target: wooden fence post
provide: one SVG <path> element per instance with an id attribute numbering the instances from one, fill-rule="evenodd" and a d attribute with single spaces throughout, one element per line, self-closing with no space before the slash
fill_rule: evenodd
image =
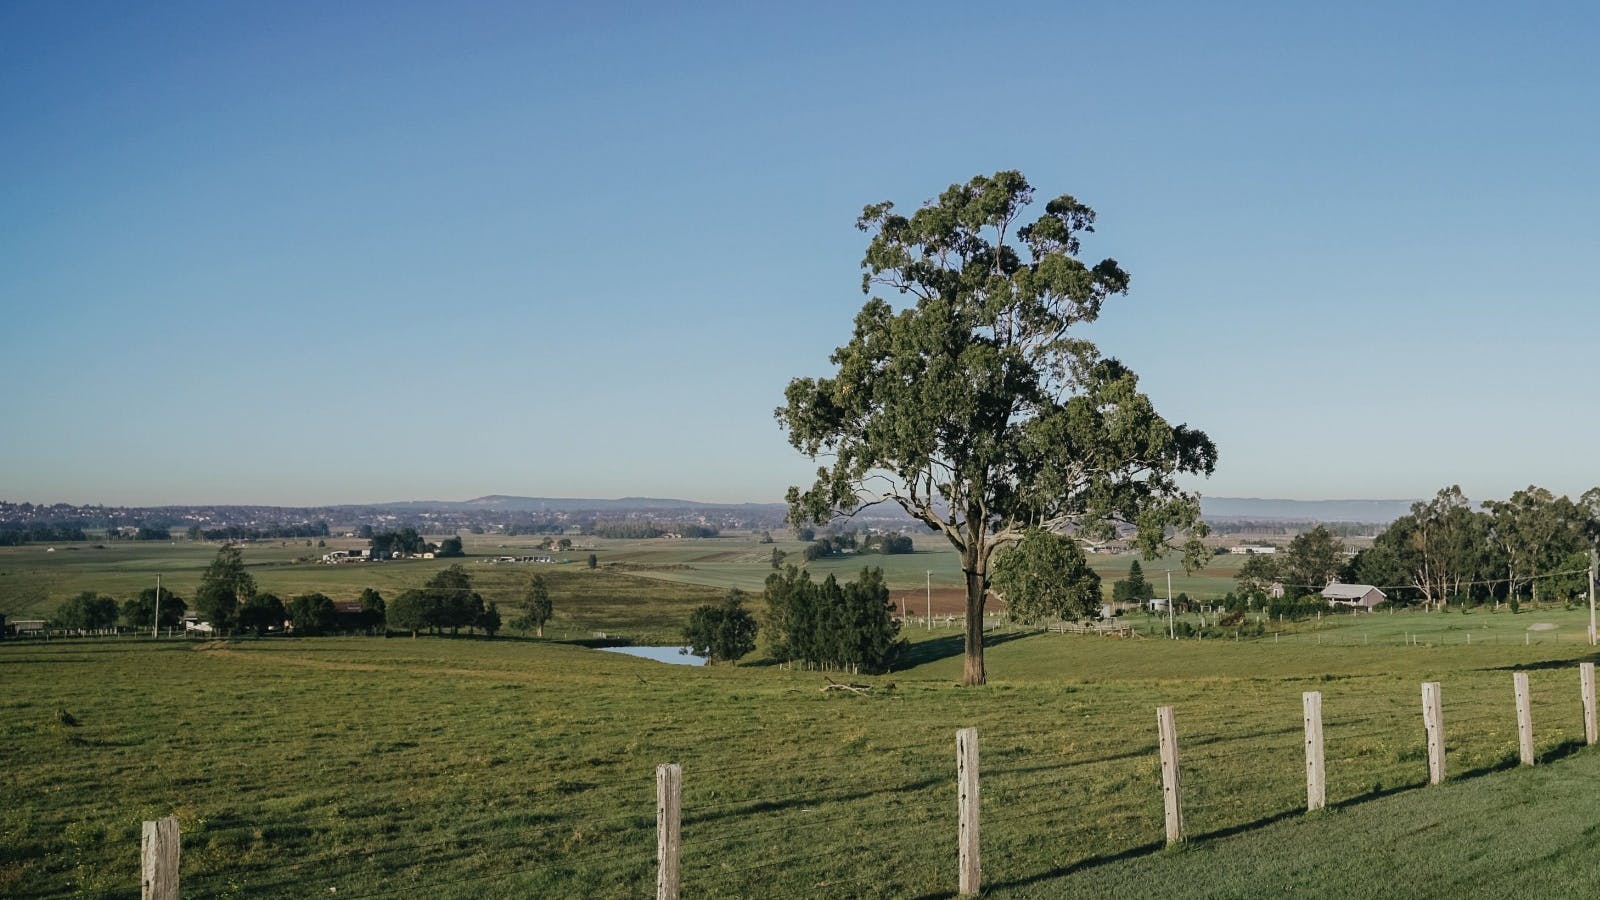
<path id="1" fill-rule="evenodd" d="M 979 764 L 978 735 L 976 728 L 964 728 L 956 732 L 959 822 L 958 842 L 959 892 L 964 896 L 979 894 L 981 885 Z"/>
<path id="2" fill-rule="evenodd" d="M 1322 716 L 1322 695 L 1319 691 L 1303 692 L 1304 725 L 1306 760 L 1307 812 L 1324 808 L 1326 804 L 1326 789 Z"/>
<path id="3" fill-rule="evenodd" d="M 1427 682 L 1422 685 L 1423 716 L 1427 737 L 1429 784 L 1441 784 L 1445 777 L 1445 740 L 1443 727 L 1440 682 Z"/>
<path id="4" fill-rule="evenodd" d="M 1181 843 L 1185 840 L 1183 821 L 1178 747 L 1173 706 L 1158 707 L 1158 726 L 1165 815 L 1166 839 L 1169 846 Z"/>
<path id="5" fill-rule="evenodd" d="M 664 764 L 657 767 L 658 878 L 657 883 L 657 900 L 679 900 L 680 873 L 682 770 L 679 764 Z"/>
<path id="6" fill-rule="evenodd" d="M 173 816 L 151 821 L 144 821 L 142 827 L 141 858 L 141 900 L 179 900 L 179 872 L 180 832 L 178 820 Z"/>
<path id="7" fill-rule="evenodd" d="M 1535 763 L 1533 734 L 1531 716 L 1531 700 L 1529 692 L 1528 677 L 1527 672 L 1517 672 L 1513 674 L 1517 717 L 1520 757 L 1521 765 L 1530 766 Z"/>
<path id="8" fill-rule="evenodd" d="M 1583 703 L 1586 743 L 1593 746 L 1600 738 L 1600 723 L 1597 723 L 1596 698 L 1595 664 L 1591 662 L 1580 663 L 1580 683 Z"/>

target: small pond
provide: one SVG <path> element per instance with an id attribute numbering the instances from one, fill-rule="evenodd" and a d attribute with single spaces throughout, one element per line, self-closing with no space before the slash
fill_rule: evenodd
<path id="1" fill-rule="evenodd" d="M 706 658 L 682 652 L 687 648 L 672 646 L 621 646 L 600 648 L 604 651 L 631 655 L 671 664 L 702 666 L 706 663 Z"/>

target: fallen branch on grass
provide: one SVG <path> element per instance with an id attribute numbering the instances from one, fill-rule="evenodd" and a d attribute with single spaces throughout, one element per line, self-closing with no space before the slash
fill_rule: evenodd
<path id="1" fill-rule="evenodd" d="M 867 695 L 871 690 L 873 685 L 861 685 L 835 682 L 830 678 L 825 678 L 829 683 L 819 690 L 824 693 L 834 690 L 838 690 L 849 691 L 859 695 Z"/>

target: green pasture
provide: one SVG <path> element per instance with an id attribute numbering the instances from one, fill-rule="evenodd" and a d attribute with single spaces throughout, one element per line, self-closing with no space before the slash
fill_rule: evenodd
<path id="1" fill-rule="evenodd" d="M 321 548 L 302 539 L 244 544 L 245 560 L 260 589 L 285 597 L 317 590 L 336 599 L 356 599 L 364 588 L 375 588 L 387 595 L 419 585 L 438 570 L 457 561 L 467 568 L 483 596 L 505 605 L 516 601 L 531 574 L 540 574 L 548 580 L 556 606 L 556 626 L 570 632 L 619 629 L 618 619 L 601 608 L 610 604 L 661 605 L 667 615 L 676 615 L 733 587 L 759 594 L 771 569 L 771 552 L 775 547 L 789 554 L 788 562 L 802 565 L 805 544 L 794 540 L 762 545 L 751 533 L 709 539 L 610 540 L 579 535 L 573 551 L 553 554 L 555 564 L 492 564 L 494 557 L 537 554 L 542 536 L 463 535 L 468 556 L 459 560 L 415 560 L 327 565 L 316 560 L 330 550 L 367 546 L 361 539 L 329 538 Z M 166 587 L 189 599 L 220 544 L 179 542 L 87 542 L 0 548 L 0 613 L 16 618 L 49 617 L 61 603 L 86 589 L 122 599 L 154 585 L 158 573 Z M 964 584 L 957 556 L 939 536 L 918 535 L 915 553 L 899 555 L 866 554 L 805 563 L 818 579 L 830 574 L 850 580 L 865 566 L 882 567 L 891 590 L 958 589 Z M 1196 599 L 1216 598 L 1231 589 L 1241 557 L 1218 556 L 1193 576 L 1183 573 L 1180 557 L 1173 555 L 1140 564 L 1161 595 L 1165 593 L 1165 570 L 1173 570 L 1173 593 L 1186 592 Z M 1125 577 L 1134 555 L 1090 555 L 1091 564 L 1102 576 L 1108 597 L 1114 580 Z M 586 572 L 589 553 L 595 554 L 600 571 Z M 661 634 L 659 622 L 650 625 L 651 640 Z"/>
<path id="2" fill-rule="evenodd" d="M 1349 896 L 1437 896 L 1430 884 L 1392 874 L 1454 859 L 1455 895 L 1503 896 L 1465 876 L 1516 856 L 1496 848 L 1479 859 L 1434 845 L 1465 827 L 1451 818 L 1470 809 L 1485 836 L 1516 822 L 1514 847 L 1555 849 L 1587 837 L 1569 809 L 1593 784 L 1597 758 L 1576 749 L 1582 736 L 1576 661 L 1594 658 L 1587 644 L 1549 640 L 1528 645 L 1509 639 L 1534 620 L 1573 628 L 1579 614 L 1555 609 L 1529 614 L 1347 616 L 1258 641 L 1122 639 L 1008 631 L 991 634 L 988 687 L 959 689 L 961 636 L 913 629 L 907 669 L 852 681 L 874 685 L 868 696 L 823 690 L 825 675 L 784 669 L 755 657 L 740 667 L 675 667 L 552 641 L 406 638 L 280 639 L 204 642 L 117 639 L 0 643 L 0 750 L 7 803 L 0 810 L 0 895 L 135 897 L 139 821 L 176 814 L 184 831 L 185 896 L 648 896 L 654 877 L 654 766 L 683 764 L 686 896 L 948 896 L 955 890 L 954 730 L 980 729 L 985 883 L 993 896 L 1055 896 L 1151 878 L 1161 895 L 1281 896 L 1286 886 Z M 1192 850 L 1163 852 L 1154 708 L 1176 706 Z M 1336 809 L 1305 817 L 1300 692 L 1323 691 L 1330 799 Z M 1452 786 L 1426 789 L 1419 683 L 1442 681 Z M 1536 736 L 1547 770 L 1500 772 L 1517 753 L 1510 673 L 1532 672 Z M 1318 881 L 1284 881 L 1277 871 L 1313 842 Z M 1457 621 L 1485 624 L 1505 641 L 1447 642 Z M 1482 798 L 1492 789 L 1533 805 L 1502 820 Z M 1529 786 L 1557 794 L 1553 815 L 1539 816 Z M 1332 866 L 1339 853 L 1392 864 Z M 1431 633 L 1442 639 L 1401 645 L 1404 633 Z M 1365 628 L 1395 639 L 1352 642 Z"/>

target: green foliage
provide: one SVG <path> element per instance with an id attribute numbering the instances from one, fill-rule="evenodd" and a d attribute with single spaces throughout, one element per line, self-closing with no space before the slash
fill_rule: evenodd
<path id="1" fill-rule="evenodd" d="M 84 591 L 59 606 L 54 617 L 54 624 L 59 627 L 72 630 L 94 630 L 110 628 L 116 624 L 119 613 L 118 604 L 113 598 L 99 595 L 91 591 Z"/>
<path id="2" fill-rule="evenodd" d="M 1098 614 L 1102 599 L 1100 576 L 1089 567 L 1087 558 L 1075 540 L 1040 529 L 1030 529 L 1017 544 L 1004 551 L 995 561 L 993 581 L 998 592 L 1005 599 L 1010 616 L 1019 622 L 1034 623 L 1051 618 L 1067 620 L 1086 618 Z"/>
<path id="3" fill-rule="evenodd" d="M 269 592 L 258 592 L 245 601 L 239 612 L 239 628 L 252 631 L 262 636 L 272 629 L 281 629 L 290 617 L 290 613 L 279 597 Z"/>
<path id="4" fill-rule="evenodd" d="M 1146 603 L 1155 597 L 1155 587 L 1144 577 L 1141 565 L 1137 559 L 1130 563 L 1128 578 L 1113 583 L 1113 601 L 1120 603 Z"/>
<path id="5" fill-rule="evenodd" d="M 875 296 L 857 314 L 851 340 L 834 351 L 835 377 L 794 379 L 777 414 L 794 447 L 811 457 L 832 459 L 809 488 L 791 487 L 787 497 L 792 522 L 821 522 L 876 502 L 893 502 L 948 539 L 962 556 L 969 621 L 980 621 L 994 551 L 1018 540 L 1029 525 L 1073 526 L 1089 537 L 1113 532 L 1120 523 L 1136 529 L 1138 547 L 1149 556 L 1165 545 L 1169 530 L 1189 530 L 1188 559 L 1197 568 L 1204 556 L 1198 497 L 1179 488 L 1176 475 L 1212 472 L 1216 450 L 1204 433 L 1163 421 L 1123 364 L 1100 357 L 1093 344 L 1076 335 L 1076 327 L 1096 320 L 1106 299 L 1126 291 L 1129 277 L 1113 259 L 1088 266 L 1078 260 L 1080 236 L 1093 230 L 1094 211 L 1065 194 L 1047 202 L 1038 220 L 1020 224 L 1034 190 L 1018 171 L 1003 171 L 953 186 L 909 216 L 898 215 L 890 202 L 866 207 L 857 225 L 872 236 L 863 263 L 863 292 L 883 286 L 912 301 L 899 311 Z M 982 630 L 968 629 L 964 681 L 983 683 Z"/>
<path id="6" fill-rule="evenodd" d="M 235 545 L 229 544 L 219 549 L 215 558 L 203 575 L 195 596 L 197 612 L 219 632 L 231 632 L 237 626 L 239 608 L 256 593 L 255 580 L 245 568 L 241 549 Z"/>
<path id="7" fill-rule="evenodd" d="M 441 540 L 436 556 L 443 558 L 457 558 L 465 556 L 462 539 L 458 536 L 452 536 Z"/>
<path id="8" fill-rule="evenodd" d="M 371 587 L 363 589 L 359 599 L 363 613 L 367 614 L 367 621 L 368 627 L 382 627 L 385 621 L 386 611 L 386 602 L 379 591 Z"/>
<path id="9" fill-rule="evenodd" d="M 459 633 L 460 628 L 474 626 L 484 611 L 482 596 L 472 589 L 471 576 L 458 564 L 454 564 L 438 572 L 425 582 L 421 592 L 426 602 L 425 624 L 434 629 L 450 629 L 452 633 Z"/>
<path id="10" fill-rule="evenodd" d="M 419 631 L 429 627 L 429 600 L 420 590 L 410 589 L 403 592 L 386 606 L 386 626 L 403 631 L 410 631 L 414 638 Z"/>
<path id="11" fill-rule="evenodd" d="M 123 620 L 127 625 L 137 628 L 149 628 L 156 624 L 157 608 L 157 588 L 152 587 L 142 590 L 137 597 L 131 598 L 123 603 L 121 612 Z M 160 590 L 159 616 L 161 628 L 178 627 L 187 608 L 187 603 L 163 586 Z"/>
<path id="12" fill-rule="evenodd" d="M 734 588 L 720 604 L 700 606 L 692 612 L 684 631 L 684 641 L 692 653 L 706 657 L 710 662 L 735 661 L 754 650 L 758 626 L 754 616 L 744 607 L 745 593 Z"/>
<path id="13" fill-rule="evenodd" d="M 1501 569 L 1510 580 L 1509 593 L 1514 598 L 1526 588 L 1535 598 L 1539 596 L 1539 577 L 1560 571 L 1565 561 L 1575 554 L 1587 549 L 1597 526 L 1589 508 L 1564 496 L 1557 497 L 1547 489 L 1531 486 L 1514 493 L 1505 501 L 1490 501 L 1484 504 L 1490 514 L 1488 525 L 1489 539 L 1500 557 Z"/>
<path id="14" fill-rule="evenodd" d="M 288 610 L 295 634 L 305 636 L 315 636 L 329 633 L 335 630 L 337 623 L 337 611 L 330 597 L 320 593 L 311 593 L 293 597 L 288 606 Z"/>
<path id="15" fill-rule="evenodd" d="M 818 584 L 804 571 L 790 565 L 782 572 L 767 576 L 765 593 L 768 609 L 767 632 L 774 656 L 818 668 L 873 672 L 889 671 L 906 644 L 897 638 L 900 624 L 894 619 L 888 589 L 878 568 L 863 569 L 857 580 L 841 585 L 832 574 Z"/>
<path id="16" fill-rule="evenodd" d="M 535 575 L 529 581 L 524 591 L 521 605 L 522 615 L 512 623 L 515 628 L 526 631 L 533 630 L 539 638 L 543 636 L 543 629 L 553 615 L 553 606 L 548 587 L 543 577 Z"/>
<path id="17" fill-rule="evenodd" d="M 496 636 L 502 625 L 502 620 L 497 603 L 490 601 L 476 624 L 491 638 Z"/>
<path id="18" fill-rule="evenodd" d="M 771 568 L 775 571 L 781 570 L 787 557 L 786 552 L 774 547 L 771 552 L 770 559 Z"/>
<path id="19" fill-rule="evenodd" d="M 427 541 L 413 528 L 407 527 L 402 529 L 373 534 L 370 540 L 370 547 L 375 557 L 382 559 L 397 554 L 417 554 L 425 552 L 427 548 Z"/>
<path id="20" fill-rule="evenodd" d="M 1329 582 L 1336 579 L 1346 564 L 1345 549 L 1342 540 L 1325 526 L 1319 524 L 1311 530 L 1295 536 L 1282 553 L 1277 563 L 1277 569 L 1286 587 L 1306 591 L 1319 591 Z"/>
<path id="21" fill-rule="evenodd" d="M 598 556 L 594 553 L 589 553 L 587 559 L 587 568 L 593 570 L 597 568 L 598 564 Z"/>

